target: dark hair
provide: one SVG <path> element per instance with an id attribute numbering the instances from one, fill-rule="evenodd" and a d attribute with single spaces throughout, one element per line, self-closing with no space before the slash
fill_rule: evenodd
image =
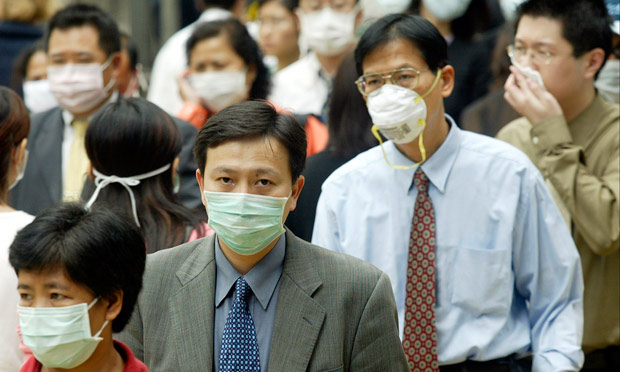
<path id="1" fill-rule="evenodd" d="M 78 203 L 63 203 L 50 208 L 42 212 L 28 225 L 19 231 L 9 249 L 9 261 L 17 274 L 22 270 L 37 271 L 60 269 L 74 282 L 85 286 L 97 297 L 106 297 L 119 290 L 123 291 L 122 309 L 117 317 L 112 323 L 112 332 L 120 332 L 128 322 L 142 286 L 142 276 L 145 268 L 146 252 L 144 240 L 135 224 L 125 218 L 105 209 L 95 209 L 88 211 Z"/>
<path id="2" fill-rule="evenodd" d="M 112 16 L 108 13 L 95 6 L 82 4 L 68 6 L 58 12 L 50 19 L 45 36 L 45 45 L 49 47 L 49 38 L 54 29 L 64 30 L 75 27 L 79 27 L 87 25 L 94 27 L 98 33 L 98 43 L 100 48 L 109 56 L 114 53 L 120 51 L 120 33 L 116 22 Z"/>
<path id="3" fill-rule="evenodd" d="M 207 22 L 200 25 L 194 30 L 187 42 L 186 47 L 187 60 L 189 65 L 191 51 L 201 41 L 218 36 L 222 34 L 226 35 L 232 47 L 235 51 L 244 61 L 247 67 L 254 66 L 256 69 L 256 78 L 251 87 L 249 95 L 251 99 L 266 99 L 270 89 L 270 81 L 269 72 L 263 61 L 263 55 L 256 41 L 251 37 L 243 24 L 234 18 L 229 19 Z"/>
<path id="4" fill-rule="evenodd" d="M 612 20 L 608 13 L 604 0 L 529 0 L 522 3 L 517 9 L 515 19 L 515 34 L 522 16 L 543 17 L 558 20 L 562 25 L 562 36 L 573 46 L 573 56 L 578 57 L 595 48 L 601 48 L 605 54 L 606 61 L 612 48 L 612 33 L 610 26 Z"/>
<path id="5" fill-rule="evenodd" d="M 205 168 L 208 149 L 215 147 L 227 141 L 256 137 L 270 137 L 276 139 L 287 149 L 291 173 L 293 182 L 297 180 L 305 165 L 307 141 L 304 129 L 297 121 L 293 115 L 278 113 L 272 105 L 264 101 L 247 101 L 234 104 L 220 111 L 210 118 L 198 133 L 193 151 L 195 160 L 201 172 L 204 172 Z"/>
<path id="6" fill-rule="evenodd" d="M 121 32 L 121 48 L 126 50 L 129 57 L 130 67 L 132 71 L 135 71 L 138 63 L 138 49 L 136 44 L 134 40 L 130 36 L 130 35 L 124 32 Z"/>
<path id="7" fill-rule="evenodd" d="M 420 51 L 430 70 L 436 70 L 443 67 L 448 64 L 447 51 L 447 44 L 445 40 L 436 28 L 427 20 L 417 15 L 397 14 L 391 14 L 381 18 L 371 25 L 362 36 L 355 50 L 355 59 L 357 71 L 359 75 L 363 74 L 363 61 L 365 57 L 378 47 L 391 41 L 398 39 L 404 39 L 410 42 Z"/>
<path id="8" fill-rule="evenodd" d="M 457 38 L 470 41 L 477 33 L 481 33 L 489 29 L 491 22 L 491 12 L 487 0 L 471 0 L 471 1 L 467 9 L 463 15 L 450 21 L 451 30 L 454 36 Z M 412 0 L 408 9 L 407 13 L 419 15 L 420 11 L 421 0 Z"/>
<path id="9" fill-rule="evenodd" d="M 342 62 L 334 79 L 332 92 L 330 96 L 328 122 L 329 134 L 328 149 L 341 157 L 350 158 L 376 145 L 376 140 L 371 133 L 372 121 L 363 98 L 357 89 L 355 82 L 358 76 L 355 69 L 355 61 L 351 52 Z"/>
<path id="10" fill-rule="evenodd" d="M 197 9 L 201 9 L 200 10 L 214 7 L 215 8 L 222 8 L 228 10 L 232 10 L 232 9 L 236 2 L 236 0 L 194 0 Z"/>
<path id="11" fill-rule="evenodd" d="M 91 120 L 85 136 L 86 151 L 94 169 L 103 174 L 121 177 L 128 177 L 143 174 L 171 164 L 169 169 L 158 175 L 140 180 L 140 184 L 130 187 L 135 197 L 138 217 L 150 253 L 186 242 L 189 227 L 201 229 L 200 220 L 188 209 L 179 202 L 173 191 L 172 163 L 182 150 L 182 139 L 175 123 L 172 118 L 156 105 L 140 98 L 127 98 L 105 105 Z M 119 183 L 112 183 L 101 189 L 94 206 L 112 209 L 119 213 L 133 217 L 130 199 L 128 191 Z"/>
<path id="12" fill-rule="evenodd" d="M 258 7 L 259 9 L 264 5 L 273 1 L 275 1 L 281 4 L 292 13 L 294 13 L 295 9 L 299 6 L 299 0 L 259 0 L 258 3 Z"/>
<path id="13" fill-rule="evenodd" d="M 20 144 L 22 140 L 28 136 L 30 125 L 30 120 L 28 112 L 22 100 L 15 92 L 8 88 L 0 86 L 0 201 L 5 201 L 9 185 L 8 181 L 11 156 L 14 147 Z"/>
<path id="14" fill-rule="evenodd" d="M 46 47 L 43 40 L 40 40 L 26 47 L 15 59 L 13 63 L 12 70 L 11 87 L 17 92 L 21 92 L 22 86 L 27 74 L 27 67 L 30 60 L 35 53 L 41 51 L 45 53 L 46 51 Z"/>

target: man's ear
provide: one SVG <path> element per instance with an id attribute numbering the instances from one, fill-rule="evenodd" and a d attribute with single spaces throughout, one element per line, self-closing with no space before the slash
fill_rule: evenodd
<path id="1" fill-rule="evenodd" d="M 196 169 L 196 178 L 199 186 L 202 204 L 206 207 L 207 205 L 204 195 L 204 180 L 201 174 L 200 169 Z"/>
<path id="2" fill-rule="evenodd" d="M 122 309 L 123 300 L 124 294 L 123 290 L 118 290 L 109 296 L 105 296 L 105 303 L 107 303 L 106 314 L 105 319 L 111 322 L 118 317 Z"/>
<path id="3" fill-rule="evenodd" d="M 293 185 L 291 193 L 290 201 L 290 209 L 288 210 L 292 211 L 296 208 L 296 204 L 305 183 L 305 177 L 302 175 L 300 175 Z"/>
<path id="4" fill-rule="evenodd" d="M 447 65 L 442 68 L 442 74 L 440 78 L 439 86 L 441 90 L 442 98 L 446 98 L 450 96 L 454 88 L 454 84 L 455 74 L 454 69 L 451 65 Z"/>
<path id="5" fill-rule="evenodd" d="M 589 79 L 595 77 L 597 72 L 601 69 L 605 62 L 605 54 L 602 48 L 595 48 L 586 53 L 581 57 L 584 58 L 584 78 Z"/>

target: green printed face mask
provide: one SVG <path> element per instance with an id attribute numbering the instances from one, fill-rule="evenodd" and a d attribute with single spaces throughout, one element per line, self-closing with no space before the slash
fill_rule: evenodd
<path id="1" fill-rule="evenodd" d="M 252 255 L 261 251 L 285 231 L 282 220 L 284 209 L 289 197 L 272 197 L 253 194 L 203 191 L 206 200 L 209 220 L 209 225 L 228 247 L 235 252 L 242 255 Z"/>

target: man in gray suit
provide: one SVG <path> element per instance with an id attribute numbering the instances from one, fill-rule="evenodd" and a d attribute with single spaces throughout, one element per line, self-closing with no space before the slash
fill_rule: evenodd
<path id="1" fill-rule="evenodd" d="M 106 103 L 120 98 L 116 88 L 116 79 L 119 73 L 120 57 L 120 35 L 116 22 L 109 14 L 94 6 L 86 5 L 73 5 L 60 11 L 50 20 L 46 34 L 46 42 L 49 62 L 48 78 L 52 92 L 61 106 L 32 116 L 28 145 L 29 161 L 22 181 L 11 191 L 10 204 L 15 208 L 34 214 L 61 200 L 75 200 L 88 195 L 88 188 L 92 193 L 92 187 L 84 187 L 89 163 L 84 149 L 83 140 L 88 122 Z M 197 131 L 188 123 L 175 119 L 184 143 L 180 157 L 178 172 L 181 177 L 179 196 L 182 202 L 191 208 L 200 206 L 200 196 L 195 186 L 194 177 L 195 164 L 192 158 L 191 151 Z M 87 186 L 93 185 L 89 180 Z"/>
<path id="2" fill-rule="evenodd" d="M 306 141 L 303 129 L 292 116 L 277 113 L 272 106 L 263 102 L 251 101 L 231 106 L 214 115 L 199 132 L 193 153 L 199 166 L 196 175 L 215 235 L 154 254 L 148 257 L 143 289 L 130 324 L 119 336 L 153 372 L 179 371 L 408 371 L 407 364 L 398 334 L 396 308 L 388 277 L 373 266 L 346 255 L 331 252 L 301 240 L 282 227 L 287 215 L 294 208 L 304 184 L 301 174 L 305 161 Z"/>

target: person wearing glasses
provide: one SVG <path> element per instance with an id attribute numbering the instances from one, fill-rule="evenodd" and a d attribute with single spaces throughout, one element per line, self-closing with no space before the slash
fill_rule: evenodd
<path id="1" fill-rule="evenodd" d="M 583 280 L 577 250 L 540 173 L 525 154 L 504 142 L 460 129 L 449 115 L 445 115 L 444 100 L 454 88 L 454 68 L 448 64 L 446 41 L 430 22 L 418 16 L 394 14 L 380 19 L 364 33 L 355 51 L 356 65 L 360 76 L 357 85 L 367 104 L 379 145 L 359 155 L 335 171 L 323 184 L 317 208 L 312 243 L 366 260 L 389 275 L 397 304 L 402 345 L 412 371 L 513 371 L 578 371 L 584 360 L 580 347 L 583 320 L 582 305 Z M 383 143 L 379 133 L 388 139 Z"/>
<path id="2" fill-rule="evenodd" d="M 594 83 L 612 50 L 611 20 L 603 0 L 573 0 L 569 1 L 531 0 L 522 4 L 517 13 L 517 24 L 514 44 L 508 50 L 513 62 L 510 75 L 505 84 L 505 100 L 523 116 L 505 126 L 496 136 L 523 150 L 541 171 L 556 202 L 560 208 L 581 256 L 584 278 L 584 334 L 582 346 L 586 354 L 584 371 L 603 371 L 620 370 L 620 254 L 619 246 L 620 234 L 620 124 L 619 105 L 607 102 Z M 618 1 L 613 5 L 618 13 Z"/>

